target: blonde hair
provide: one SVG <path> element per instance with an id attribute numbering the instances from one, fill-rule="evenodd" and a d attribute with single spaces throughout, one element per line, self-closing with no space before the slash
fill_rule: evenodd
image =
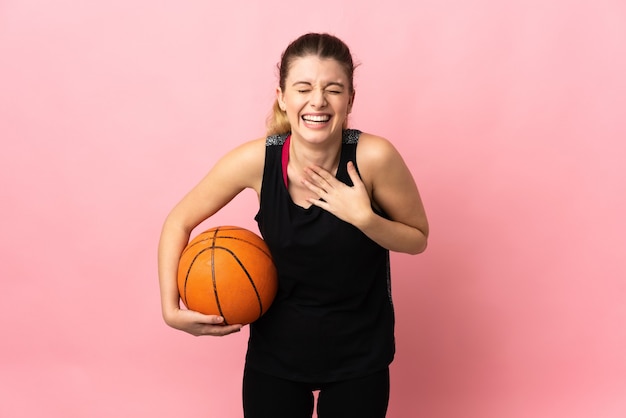
<path id="1" fill-rule="evenodd" d="M 330 34 L 308 33 L 300 37 L 291 43 L 285 50 L 281 56 L 281 61 L 278 65 L 279 77 L 279 87 L 284 91 L 285 87 L 285 83 L 291 63 L 296 59 L 307 56 L 312 55 L 336 60 L 343 68 L 348 78 L 350 95 L 354 93 L 353 77 L 355 67 L 350 50 L 346 44 L 338 38 Z M 286 114 L 280 107 L 277 98 L 273 105 L 272 110 L 267 120 L 267 135 L 285 134 L 291 132 L 291 127 Z M 344 124 L 344 130 L 347 126 L 347 118 Z"/>
<path id="2" fill-rule="evenodd" d="M 286 113 L 281 109 L 277 98 L 272 107 L 271 113 L 268 117 L 267 122 L 267 136 L 287 133 L 291 131 L 291 126 Z"/>

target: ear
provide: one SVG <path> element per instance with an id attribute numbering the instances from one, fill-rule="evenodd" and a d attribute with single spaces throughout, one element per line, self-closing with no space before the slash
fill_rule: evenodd
<path id="1" fill-rule="evenodd" d="M 351 113 L 355 98 L 356 91 L 353 90 L 353 91 L 349 100 L 348 105 L 347 113 L 349 114 Z"/>
<path id="2" fill-rule="evenodd" d="M 276 90 L 276 96 L 279 106 L 282 111 L 286 111 L 286 105 L 284 101 L 284 95 L 280 87 L 277 87 Z"/>

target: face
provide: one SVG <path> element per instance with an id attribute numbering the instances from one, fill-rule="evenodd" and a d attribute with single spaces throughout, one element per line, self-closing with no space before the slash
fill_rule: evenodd
<path id="1" fill-rule="evenodd" d="M 291 64 L 285 83 L 284 91 L 278 88 L 277 93 L 279 105 L 286 113 L 291 125 L 292 135 L 313 143 L 321 143 L 329 139 L 340 138 L 343 127 L 352 106 L 354 95 L 350 90 L 349 80 L 341 65 L 335 59 L 323 59 L 313 55 L 295 59 Z"/>

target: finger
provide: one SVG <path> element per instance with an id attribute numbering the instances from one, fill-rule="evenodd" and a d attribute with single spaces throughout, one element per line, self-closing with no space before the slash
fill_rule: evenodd
<path id="1" fill-rule="evenodd" d="M 241 331 L 242 325 L 240 324 L 235 324 L 235 325 L 211 326 L 212 327 L 208 330 L 208 334 L 215 336 L 223 336 L 231 334 L 237 332 Z"/>
<path id="2" fill-rule="evenodd" d="M 328 211 L 329 209 L 330 211 L 330 205 L 325 201 L 320 199 L 312 198 L 307 198 L 307 201 L 313 205 L 317 206 Z"/>
<path id="3" fill-rule="evenodd" d="M 321 197 L 326 194 L 326 190 L 321 187 L 317 186 L 309 181 L 305 179 L 302 179 L 302 183 L 312 192 Z"/>
<path id="4" fill-rule="evenodd" d="M 208 315 L 209 320 L 207 321 L 211 324 L 220 324 L 224 323 L 224 318 L 220 316 L 216 315 Z"/>
<path id="5" fill-rule="evenodd" d="M 353 162 L 349 161 L 347 165 L 347 171 L 352 182 L 354 186 L 355 185 L 362 183 L 362 180 L 359 175 Z"/>
<path id="6" fill-rule="evenodd" d="M 220 327 L 217 329 L 225 329 L 229 330 L 234 327 L 239 328 L 239 329 L 243 326 L 240 324 L 227 324 L 225 320 L 222 316 L 216 315 L 204 315 L 207 319 L 207 321 L 203 323 L 208 326 L 214 326 L 216 325 Z"/>
<path id="7" fill-rule="evenodd" d="M 199 312 L 189 310 L 187 311 L 190 315 L 194 315 L 193 320 L 197 323 L 207 325 L 219 325 L 224 324 L 224 318 L 219 315 L 211 315 L 203 314 Z"/>
<path id="8" fill-rule="evenodd" d="M 310 166 L 306 171 L 310 178 L 317 183 L 321 185 L 328 184 L 332 185 L 332 181 L 336 179 L 332 176 L 329 172 L 322 168 L 318 166 Z"/>

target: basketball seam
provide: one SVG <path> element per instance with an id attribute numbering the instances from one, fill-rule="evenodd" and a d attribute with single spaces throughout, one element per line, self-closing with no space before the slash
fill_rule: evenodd
<path id="1" fill-rule="evenodd" d="M 208 238 L 200 240 L 188 246 L 183 253 L 183 254 L 195 246 L 200 244 L 206 241 L 213 241 L 212 246 L 217 238 L 222 239 L 230 239 L 235 240 L 246 243 L 254 247 L 260 251 L 265 255 L 271 260 L 272 258 L 271 254 L 264 248 L 252 242 L 245 239 L 233 236 L 218 236 L 216 237 Z"/>
<path id="2" fill-rule="evenodd" d="M 184 295 L 180 296 L 183 297 L 183 303 L 187 306 L 188 306 L 187 289 L 187 285 L 190 273 L 198 257 L 206 251 L 212 248 L 211 246 L 210 248 L 206 248 L 198 252 L 194 257 L 190 263 L 186 273 L 183 291 Z"/>
<path id="3" fill-rule="evenodd" d="M 210 248 L 224 250 L 231 254 L 240 266 L 248 279 L 253 289 L 258 301 L 260 311 L 259 316 L 263 315 L 263 306 L 261 297 L 255 284 L 245 265 L 241 261 L 237 256 L 236 253 L 229 249 L 224 247 L 214 245 Z M 228 326 L 228 323 L 222 312 L 219 302 L 218 294 L 217 289 L 217 285 L 215 279 L 214 264 L 212 259 L 212 272 L 215 295 L 218 307 L 220 314 L 225 318 L 224 321 Z"/>
<path id="4" fill-rule="evenodd" d="M 217 288 L 214 257 L 215 255 L 215 241 L 218 231 L 219 233 L 219 228 L 216 228 L 214 232 L 212 241 L 210 249 L 211 249 L 211 273 L 214 295 L 216 303 L 219 313 L 224 319 L 224 325 L 229 325 L 223 313 L 219 299 Z"/>
<path id="5" fill-rule="evenodd" d="M 226 229 L 218 227 L 214 229 L 213 237 L 213 241 L 211 244 L 211 249 L 220 248 L 225 250 L 231 254 L 240 266 L 248 278 L 248 279 L 251 284 L 257 298 L 259 304 L 260 316 L 263 314 L 263 307 L 261 298 L 254 282 L 246 268 L 234 252 L 227 248 L 223 247 L 216 247 L 216 240 L 220 231 Z M 223 313 L 220 305 L 215 276 L 214 264 L 213 259 L 215 252 L 213 251 L 211 255 L 212 259 L 212 274 L 213 284 L 217 306 L 221 316 L 224 318 L 224 323 L 228 326 L 228 321 Z M 252 245 L 271 258 L 262 248 L 246 240 L 240 238 L 229 236 L 219 236 L 219 238 L 235 239 Z M 228 228 L 225 230 L 232 230 L 232 228 Z"/>

